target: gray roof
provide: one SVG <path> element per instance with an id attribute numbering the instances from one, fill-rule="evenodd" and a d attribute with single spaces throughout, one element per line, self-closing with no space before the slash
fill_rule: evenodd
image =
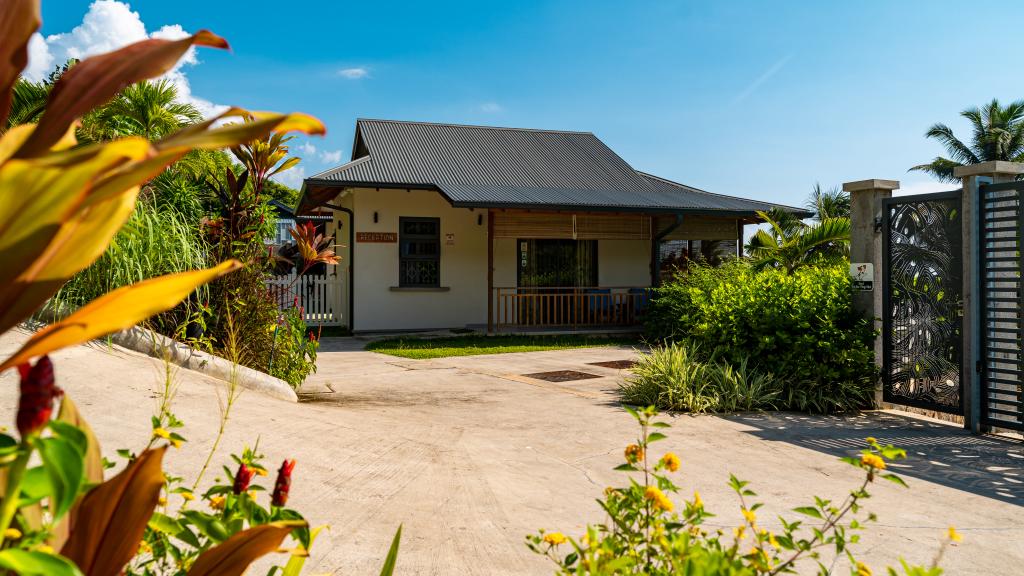
<path id="1" fill-rule="evenodd" d="M 301 211 L 317 203 L 309 194 L 309 188 L 351 186 L 421 188 L 440 191 L 455 207 L 491 207 L 701 213 L 752 217 L 757 210 L 767 210 L 772 204 L 713 194 L 636 171 L 592 133 L 361 119 L 357 123 L 351 162 L 305 179 Z"/>

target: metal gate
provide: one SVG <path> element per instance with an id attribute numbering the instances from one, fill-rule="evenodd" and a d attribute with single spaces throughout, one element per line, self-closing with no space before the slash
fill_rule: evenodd
<path id="1" fill-rule="evenodd" d="M 1024 387 L 1021 382 L 1024 370 L 1022 359 L 1022 262 L 1021 239 L 1024 234 L 1024 223 L 1020 203 L 1024 182 L 983 185 L 979 187 L 978 227 L 980 275 L 978 287 L 980 291 L 978 372 L 980 383 L 980 417 L 982 426 L 1019 430 L 1024 430 Z"/>
<path id="2" fill-rule="evenodd" d="M 890 198 L 883 201 L 883 335 L 883 398 L 885 402 L 956 414 L 963 414 L 962 374 L 963 280 L 961 190 L 941 193 Z"/>

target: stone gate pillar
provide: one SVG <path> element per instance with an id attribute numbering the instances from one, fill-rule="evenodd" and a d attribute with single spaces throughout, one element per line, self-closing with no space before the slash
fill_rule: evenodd
<path id="1" fill-rule="evenodd" d="M 851 265 L 862 264 L 871 264 L 873 271 L 870 291 L 864 283 L 860 283 L 860 289 L 854 291 L 853 304 L 856 310 L 865 318 L 871 319 L 875 328 L 879 334 L 875 339 L 874 347 L 876 367 L 882 367 L 882 354 L 881 323 L 883 306 L 882 293 L 882 201 L 892 196 L 892 191 L 899 188 L 899 182 L 894 180 L 871 179 L 844 183 L 842 189 L 851 196 L 851 235 L 850 258 Z M 881 405 L 881 385 L 876 387 L 875 401 L 876 407 Z"/>
<path id="2" fill-rule="evenodd" d="M 981 360 L 980 341 L 980 331 L 983 327 L 980 306 L 981 277 L 980 260 L 980 250 L 983 239 L 978 237 L 980 201 L 979 185 L 1014 181 L 1019 174 L 1024 174 L 1024 164 L 1004 161 L 991 161 L 978 164 L 956 167 L 953 175 L 962 180 L 962 229 L 964 273 L 963 282 L 963 337 L 962 348 L 963 366 L 961 375 L 964 413 L 964 427 L 975 433 L 983 432 L 981 424 L 981 407 L 980 364 Z"/>

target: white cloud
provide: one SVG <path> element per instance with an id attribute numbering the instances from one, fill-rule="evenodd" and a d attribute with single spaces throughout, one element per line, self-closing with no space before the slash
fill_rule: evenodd
<path id="1" fill-rule="evenodd" d="M 306 176 L 305 168 L 301 164 L 271 177 L 274 180 L 289 187 L 297 189 L 301 187 L 302 183 Z"/>
<path id="2" fill-rule="evenodd" d="M 369 75 L 369 70 L 364 67 L 353 67 L 349 68 L 345 68 L 338 71 L 338 75 L 351 80 L 356 80 L 364 78 Z"/>
<path id="3" fill-rule="evenodd" d="M 498 113 L 503 111 L 504 109 L 501 105 L 496 102 L 485 102 L 479 106 L 479 111 L 486 113 Z"/>
<path id="4" fill-rule="evenodd" d="M 96 0 L 90 6 L 81 23 L 69 32 L 51 35 L 44 38 L 38 35 L 33 36 L 29 46 L 29 64 L 24 74 L 29 80 L 38 81 L 46 77 L 55 65 L 61 65 L 71 58 L 81 59 L 90 56 L 107 52 L 146 38 L 177 39 L 188 36 L 188 32 L 178 24 L 166 25 L 149 34 L 138 13 L 132 10 L 127 3 L 115 0 Z M 185 68 L 197 65 L 199 61 L 194 48 L 188 51 L 173 69 L 162 76 L 175 85 L 180 100 L 194 105 L 206 116 L 210 116 L 227 108 L 193 95 Z"/>
<path id="5" fill-rule="evenodd" d="M 342 150 L 335 150 L 333 151 L 322 151 L 320 154 L 320 159 L 325 163 L 332 164 L 336 164 L 340 163 L 342 156 Z"/>
<path id="6" fill-rule="evenodd" d="M 307 156 L 313 156 L 317 154 L 317 147 L 311 143 L 305 142 L 298 145 L 297 148 L 301 153 Z"/>

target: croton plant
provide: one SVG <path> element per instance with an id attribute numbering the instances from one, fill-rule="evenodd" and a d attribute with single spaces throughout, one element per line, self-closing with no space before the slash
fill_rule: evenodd
<path id="1" fill-rule="evenodd" d="M 0 315 L 0 334 L 13 328 L 38 310 L 65 282 L 99 257 L 134 209 L 140 186 L 193 149 L 226 149 L 287 132 L 324 134 L 323 123 L 308 115 L 254 112 L 233 108 L 155 142 L 132 136 L 104 143 L 80 144 L 75 139 L 76 120 L 132 84 L 164 74 L 194 45 L 227 49 L 227 41 L 206 30 L 178 40 L 150 39 L 81 61 L 62 75 L 53 88 L 39 123 L 13 126 L 0 135 Z M 168 433 L 137 454 L 128 454 L 123 471 L 104 479 L 104 463 L 97 440 L 67 393 L 61 391 L 49 353 L 127 328 L 176 305 L 201 285 L 243 265 L 230 259 L 214 267 L 151 279 L 110 292 L 30 336 L 14 354 L 0 362 L 0 372 L 15 368 L 21 374 L 15 433 L 0 435 L 0 571 L 28 574 L 112 576 L 122 573 L 145 552 L 144 534 L 176 524 L 154 514 L 170 481 L 161 467 L 167 447 L 180 439 Z M 300 515 L 280 512 L 286 502 L 293 463 L 287 462 L 280 468 L 270 509 L 255 521 L 224 523 L 229 531 L 207 538 L 205 547 L 174 571 L 193 575 L 241 575 L 256 558 L 279 549 L 289 535 L 308 544 L 309 532 Z M 6 125 L 15 84 L 27 63 L 29 39 L 41 25 L 39 0 L 0 0 L 0 130 Z M 222 502 L 221 516 L 248 505 L 246 490 L 232 486 L 207 496 Z M 241 462 L 235 481 L 242 482 L 252 462 Z M 384 571 L 393 569 L 397 538 Z"/>

